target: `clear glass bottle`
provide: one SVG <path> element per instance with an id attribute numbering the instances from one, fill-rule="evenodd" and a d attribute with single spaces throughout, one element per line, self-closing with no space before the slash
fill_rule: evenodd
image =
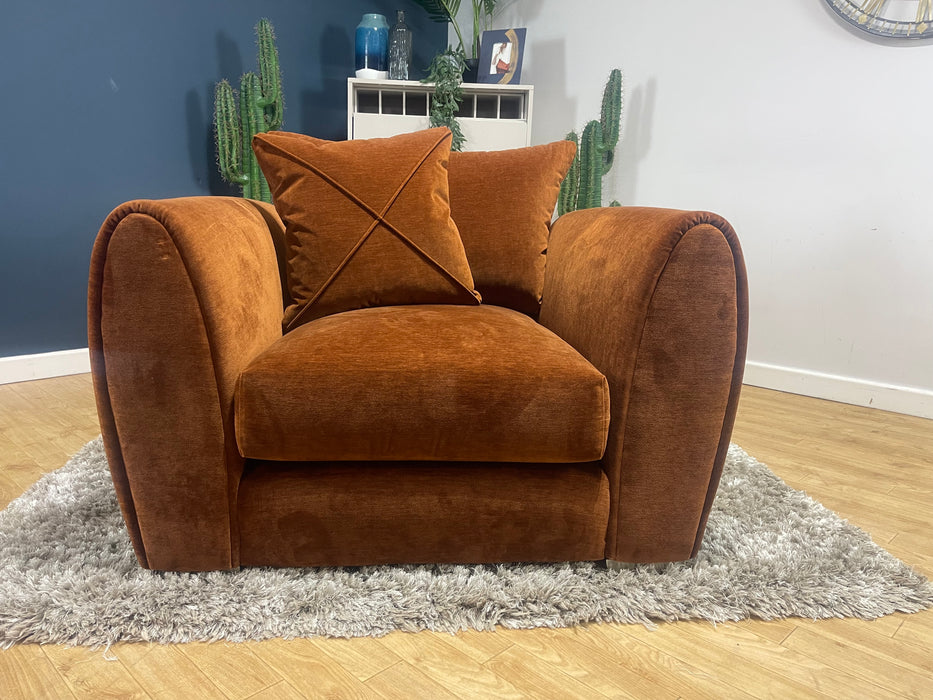
<path id="1" fill-rule="evenodd" d="M 389 35 L 389 78 L 395 80 L 408 80 L 412 59 L 412 33 L 405 22 L 405 13 L 401 10 L 397 10 L 397 23 L 392 28 Z"/>

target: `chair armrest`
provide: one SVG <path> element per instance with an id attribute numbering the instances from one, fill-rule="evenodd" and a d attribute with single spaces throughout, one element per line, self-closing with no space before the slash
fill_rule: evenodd
<path id="1" fill-rule="evenodd" d="M 606 558 L 639 563 L 683 560 L 694 556 L 700 545 L 729 444 L 744 369 L 747 335 L 747 283 L 741 250 L 733 228 L 714 213 L 624 207 L 577 211 L 556 220 L 550 237 L 540 322 L 566 340 L 607 376 L 610 388 L 610 429 L 603 464 L 610 483 L 611 501 Z"/>
<path id="2" fill-rule="evenodd" d="M 137 200 L 121 205 L 106 219 L 95 242 L 90 265 L 88 313 L 89 347 L 102 434 L 120 504 L 140 563 L 150 569 L 210 570 L 238 566 L 235 497 L 244 463 L 236 447 L 233 426 L 233 394 L 236 377 L 248 362 L 281 335 L 283 299 L 272 229 L 281 225 L 272 208 L 260 202 L 226 197 L 192 197 L 168 200 Z"/>

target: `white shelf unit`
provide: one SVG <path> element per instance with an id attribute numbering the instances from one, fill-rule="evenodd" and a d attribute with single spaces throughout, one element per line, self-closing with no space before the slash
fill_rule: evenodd
<path id="1" fill-rule="evenodd" d="M 348 140 L 391 136 L 428 128 L 430 104 L 435 86 L 415 81 L 373 80 L 350 78 L 348 82 Z M 466 140 L 464 150 L 499 150 L 531 146 L 531 129 L 533 94 L 533 85 L 505 85 L 465 83 L 462 87 L 464 96 L 458 118 Z"/>

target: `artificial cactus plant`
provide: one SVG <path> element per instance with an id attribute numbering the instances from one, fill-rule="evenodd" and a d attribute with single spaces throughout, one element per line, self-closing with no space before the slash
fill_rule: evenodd
<path id="1" fill-rule="evenodd" d="M 255 134 L 280 128 L 283 120 L 283 105 L 280 68 L 272 24 L 266 19 L 260 19 L 255 29 L 257 34 L 259 75 L 249 71 L 241 77 L 239 93 L 235 92 L 227 80 L 217 83 L 215 91 L 215 129 L 219 168 L 222 176 L 227 182 L 240 185 L 244 197 L 271 202 L 271 194 L 251 147 L 252 138 Z"/>
<path id="2" fill-rule="evenodd" d="M 619 139 L 622 108 L 622 75 L 620 69 L 614 69 L 610 74 L 603 93 L 600 121 L 592 120 L 585 127 L 580 137 L 572 130 L 566 138 L 578 144 L 578 151 L 569 172 L 562 185 L 558 205 L 559 215 L 580 209 L 602 207 L 602 179 L 610 170 L 614 161 L 614 153 Z M 610 206 L 618 206 L 618 202 L 613 201 Z"/>

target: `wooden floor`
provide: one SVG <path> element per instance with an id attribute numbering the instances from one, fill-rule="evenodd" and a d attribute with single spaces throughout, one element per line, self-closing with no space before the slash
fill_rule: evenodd
<path id="1" fill-rule="evenodd" d="M 381 639 L 273 641 L 241 644 L 115 645 L 108 654 L 83 648 L 27 645 L 0 651 L 0 698 L 143 698 L 456 697 L 555 697 L 725 698 L 732 697 L 933 698 L 933 610 L 913 615 L 893 615 L 870 623 L 857 620 L 749 622 L 716 626 L 705 623 L 664 624 L 652 632 L 640 626 L 598 625 L 575 629 L 449 634 L 392 634 Z M 876 541 L 929 577 L 933 577 L 933 422 L 747 387 L 742 399 L 734 440 L 785 479 L 872 534 Z M 0 507 L 9 502 L 43 474 L 62 465 L 70 455 L 99 433 L 89 376 L 78 376 L 0 386 Z"/>

